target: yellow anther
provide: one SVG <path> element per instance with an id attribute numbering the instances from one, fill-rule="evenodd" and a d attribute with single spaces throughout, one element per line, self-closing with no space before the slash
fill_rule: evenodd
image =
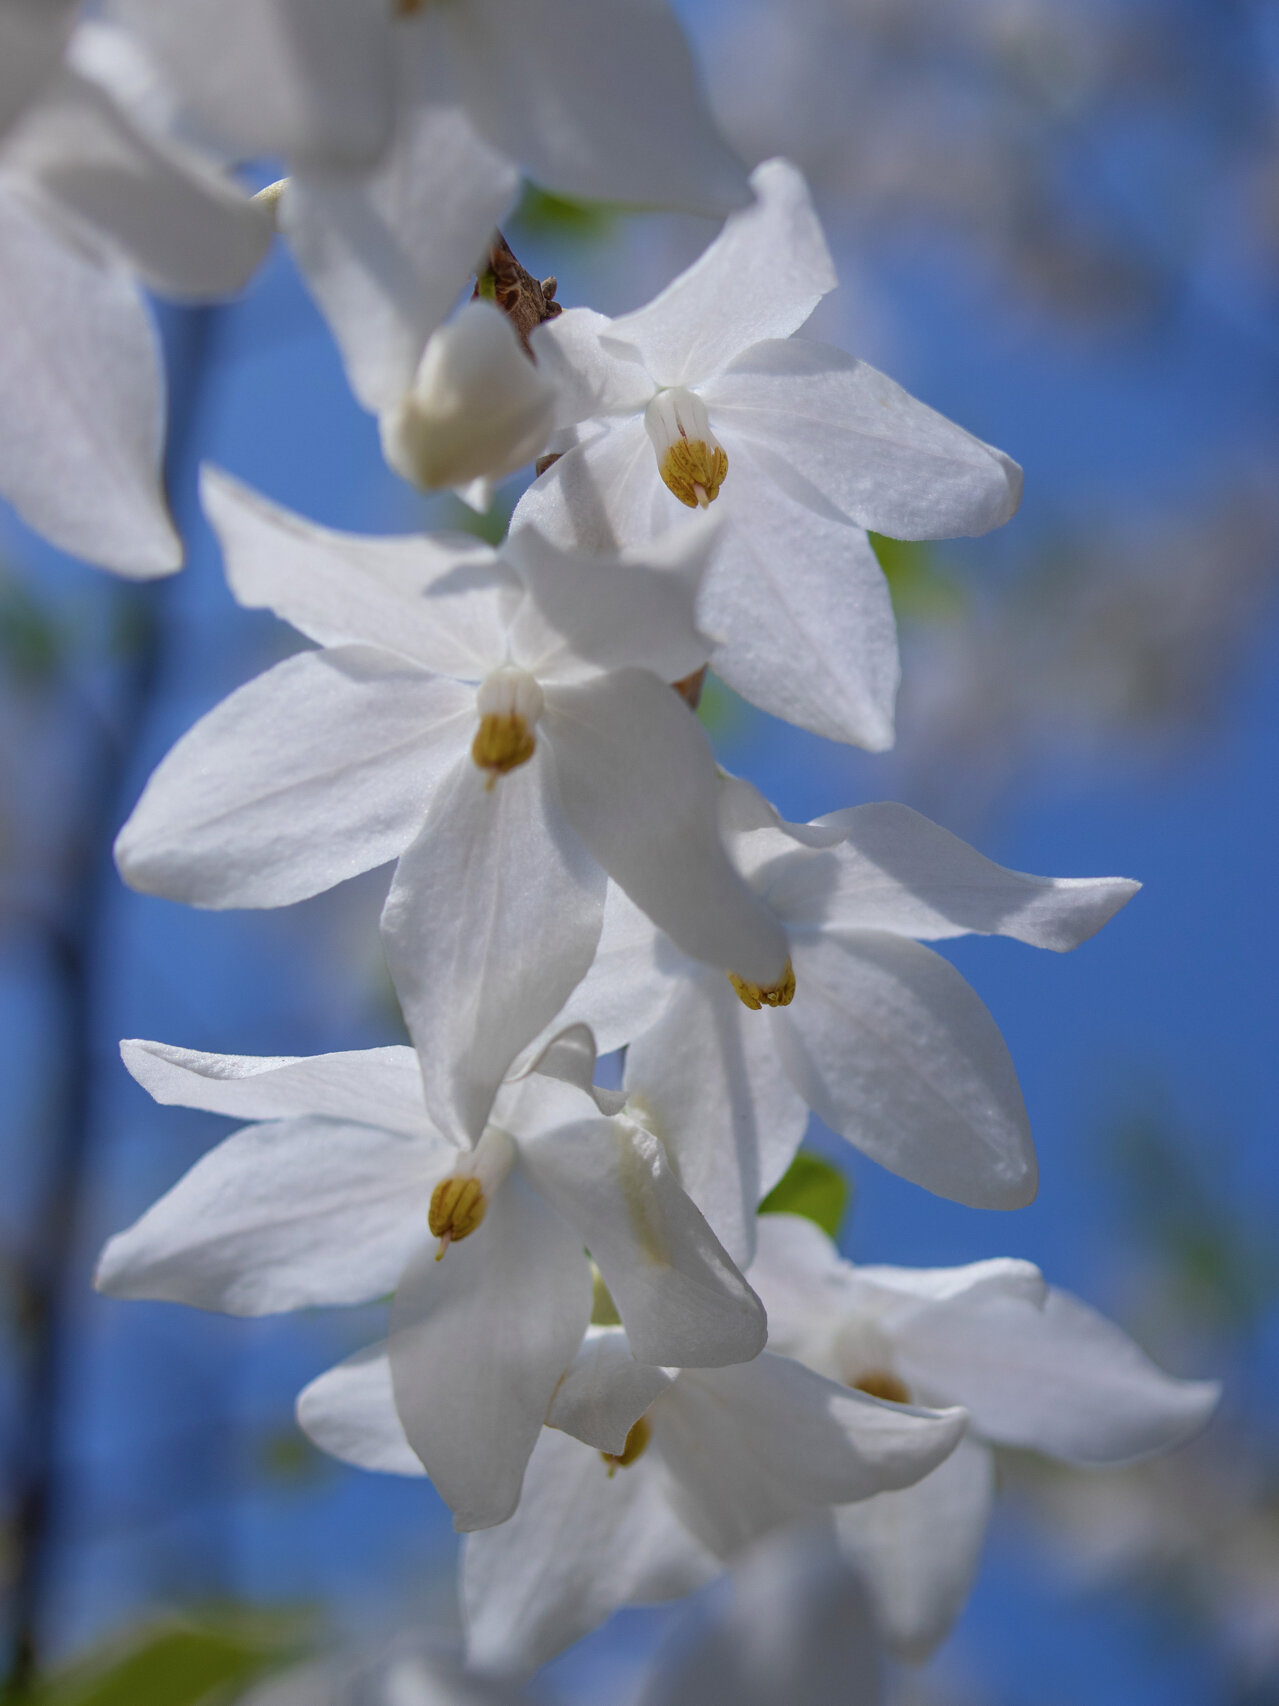
<path id="1" fill-rule="evenodd" d="M 659 462 L 659 472 L 668 489 L 687 507 L 705 509 L 718 494 L 728 469 L 727 455 L 721 446 L 712 447 L 702 440 L 693 440 L 681 437 L 671 444 Z"/>
<path id="2" fill-rule="evenodd" d="M 451 1242 L 461 1241 L 475 1231 L 484 1219 L 487 1203 L 480 1181 L 472 1175 L 450 1176 L 437 1184 L 432 1194 L 428 1216 L 429 1231 L 441 1241 L 435 1260 L 442 1259 Z"/>
<path id="3" fill-rule="evenodd" d="M 491 772 L 487 786 L 492 787 L 498 775 L 505 774 L 525 763 L 532 757 L 536 744 L 535 736 L 522 716 L 515 712 L 483 714 L 471 748 L 474 764 Z"/>
<path id="4" fill-rule="evenodd" d="M 618 1468 L 628 1468 L 642 1456 L 647 1448 L 651 1438 L 651 1426 L 645 1417 L 641 1417 L 629 1430 L 621 1453 L 615 1454 L 604 1452 L 600 1454 L 608 1468 L 608 1478 L 612 1478 Z"/>
<path id="5" fill-rule="evenodd" d="M 781 979 L 775 985 L 765 986 L 749 982 L 729 972 L 728 978 L 741 1001 L 754 1012 L 765 1006 L 774 1007 L 788 1006 L 795 996 L 796 982 L 792 963 L 788 957 Z"/>
<path id="6" fill-rule="evenodd" d="M 906 1385 L 892 1372 L 883 1369 L 870 1371 L 851 1383 L 852 1388 L 878 1399 L 899 1403 L 911 1403 L 911 1395 Z"/>

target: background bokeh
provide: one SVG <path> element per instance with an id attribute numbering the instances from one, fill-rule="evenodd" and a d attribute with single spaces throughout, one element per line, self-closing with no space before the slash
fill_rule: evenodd
<path id="1" fill-rule="evenodd" d="M 702 709 L 721 756 L 797 819 L 873 797 L 900 797 L 1022 870 L 1139 876 L 1146 889 L 1100 938 L 1064 960 L 997 939 L 947 947 L 1001 1022 L 1021 1075 L 1042 1161 L 1039 1202 L 1012 1217 L 963 1210 L 897 1182 L 816 1129 L 809 1140 L 856 1181 L 843 1241 L 852 1257 L 929 1266 L 1016 1253 L 1120 1319 L 1171 1371 L 1225 1379 L 1224 1410 L 1201 1442 L 1151 1467 L 1084 1474 L 1007 1456 L 1000 1513 L 970 1610 L 933 1664 L 894 1683 L 917 1706 L 1258 1705 L 1279 1700 L 1279 1169 L 1275 966 L 1279 681 L 1279 6 L 1258 0 L 691 0 L 684 8 L 726 130 L 750 161 L 784 151 L 809 173 L 844 281 L 812 324 L 1024 463 L 1027 500 L 1008 529 L 975 543 L 881 548 L 902 623 L 905 675 L 897 750 L 873 759 L 769 721 L 713 684 Z M 200 914 L 123 890 L 108 845 L 154 762 L 201 712 L 296 643 L 280 624 L 232 605 L 193 492 L 198 462 L 211 459 L 316 520 L 376 532 L 465 521 L 452 500 L 422 502 L 381 465 L 374 424 L 351 402 L 329 337 L 282 253 L 239 302 L 166 318 L 172 399 L 171 485 L 190 569 L 165 586 L 130 587 L 56 556 L 6 515 L 0 521 L 0 1308 L 0 1544 L 10 1656 L 47 1672 L 49 1700 L 94 1700 L 83 1655 L 143 1654 L 120 1706 L 181 1706 L 178 1672 L 233 1686 L 264 1659 L 342 1639 L 375 1643 L 408 1620 L 447 1642 L 456 1625 L 448 1516 L 427 1485 L 364 1476 L 321 1459 L 293 1428 L 292 1399 L 305 1380 L 381 1329 L 374 1309 L 246 1323 L 95 1297 L 88 1284 L 95 1252 L 227 1129 L 212 1117 L 155 1107 L 119 1066 L 117 1039 L 135 1034 L 225 1052 L 296 1053 L 363 1046 L 402 1035 L 375 934 L 385 872 L 276 914 Z M 507 236 L 533 271 L 559 275 L 561 300 L 616 312 L 643 302 L 714 234 L 702 221 L 573 208 L 532 192 Z M 549 1669 L 547 1699 L 621 1701 L 668 1616 L 628 1612 Z"/>

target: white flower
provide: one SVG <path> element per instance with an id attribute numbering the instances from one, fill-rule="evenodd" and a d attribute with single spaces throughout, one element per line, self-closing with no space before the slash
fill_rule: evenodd
<path id="1" fill-rule="evenodd" d="M 181 564 L 182 550 L 167 511 L 160 478 L 164 428 L 164 379 L 159 343 L 145 297 L 146 287 L 179 300 L 220 297 L 240 289 L 261 258 L 270 239 L 269 220 L 234 184 L 188 150 L 137 128 L 101 87 L 64 65 L 31 97 L 0 140 L 0 487 L 26 522 L 61 548 L 134 578 L 170 573 Z M 32 46 L 47 53 L 51 38 L 41 34 Z M 64 14 L 50 5 L 47 24 Z"/>
<path id="2" fill-rule="evenodd" d="M 835 1514 L 840 1544 L 871 1587 L 884 1636 L 905 1656 L 923 1657 L 945 1636 L 967 1597 L 976 1570 L 994 1490 L 993 1444 L 1036 1450 L 1078 1465 L 1118 1464 L 1174 1448 L 1204 1427 L 1220 1398 L 1217 1384 L 1173 1379 L 1160 1371 L 1121 1330 L 1067 1292 L 1048 1287 L 1033 1264 L 1006 1258 L 952 1269 L 919 1270 L 847 1264 L 813 1223 L 788 1214 L 761 1217 L 758 1256 L 750 1271 L 768 1310 L 770 1343 L 830 1377 L 891 1400 L 965 1406 L 972 1418 L 969 1432 L 952 1457 L 916 1485 Z"/>
<path id="3" fill-rule="evenodd" d="M 951 1453 L 964 1431 L 966 1414 L 881 1403 L 768 1351 L 749 1363 L 713 1370 L 659 1369 L 635 1362 L 621 1328 L 592 1327 L 556 1394 L 527 1470 L 520 1506 L 510 1521 L 467 1539 L 463 1555 L 462 1594 L 470 1662 L 485 1668 L 533 1668 L 602 1622 L 618 1605 L 673 1598 L 709 1580 L 727 1559 L 761 1536 L 840 1504 L 913 1483 Z M 391 1394 L 392 1362 L 375 1346 L 318 1378 L 299 1399 L 299 1420 L 317 1445 L 364 1468 L 409 1474 L 422 1472 L 403 1435 Z"/>
<path id="4" fill-rule="evenodd" d="M 791 337 L 837 281 L 803 178 L 785 161 L 771 161 L 753 174 L 756 203 L 731 217 L 710 249 L 646 307 L 615 320 L 578 308 L 537 329 L 532 340 L 537 359 L 561 380 L 561 424 L 582 440 L 530 487 L 514 516 L 563 541 L 592 546 L 645 542 L 668 528 L 690 507 L 713 502 L 727 524 L 698 609 L 705 628 L 718 639 L 713 666 L 731 686 L 765 710 L 826 736 L 879 749 L 890 744 L 898 670 L 894 622 L 887 587 L 863 528 L 911 539 L 982 533 L 1008 520 L 1020 501 L 1021 473 L 1014 463 L 913 399 L 880 373 L 834 348 Z"/>
<path id="5" fill-rule="evenodd" d="M 164 1299 L 242 1315 L 369 1301 L 394 1291 L 389 1352 L 399 1424 L 463 1529 L 502 1522 L 516 1506 L 525 1466 L 555 1393 L 583 1339 L 592 1309 L 592 1255 L 640 1356 L 664 1363 L 718 1364 L 757 1356 L 765 1340 L 764 1312 L 679 1184 L 659 1142 L 624 1116 L 604 1118 L 588 1093 L 564 1079 L 536 1071 L 502 1088 L 490 1126 L 472 1151 L 444 1141 L 425 1116 L 415 1056 L 404 1047 L 295 1059 L 211 1055 L 134 1040 L 121 1045 L 126 1065 L 157 1100 L 261 1121 L 233 1133 L 102 1253 L 95 1283 L 113 1296 Z"/>
<path id="6" fill-rule="evenodd" d="M 716 825 L 713 760 L 702 728 L 670 687 L 706 657 L 691 611 L 709 540 L 682 535 L 640 561 L 569 556 L 527 531 L 497 552 L 466 536 L 363 538 L 318 529 L 225 479 L 206 476 L 204 501 L 226 549 L 228 579 L 241 604 L 271 608 L 323 647 L 291 657 L 230 696 L 182 739 L 157 769 L 116 843 L 120 871 L 133 886 L 207 907 L 285 905 L 398 856 L 382 924 L 392 973 L 423 1063 L 429 1115 L 444 1132 L 479 1139 L 496 1090 L 517 1054 L 549 1024 L 593 959 L 608 872 L 692 954 L 758 979 L 778 976 L 786 953 L 781 928 L 731 867 Z"/>
<path id="7" fill-rule="evenodd" d="M 380 420 L 382 447 L 388 463 L 401 475 L 423 489 L 479 486 L 479 491 L 464 493 L 480 509 L 488 509 L 492 483 L 531 462 L 547 443 L 554 415 L 555 385 L 530 360 L 505 314 L 487 301 L 474 301 L 431 336 L 411 388 Z"/>
<path id="8" fill-rule="evenodd" d="M 934 1192 L 976 1207 L 1014 1208 L 1034 1197 L 1037 1166 L 1013 1064 L 991 1016 L 961 974 L 918 941 L 949 939 L 967 933 L 998 934 L 1065 952 L 1095 933 L 1139 886 L 1120 878 L 1052 879 L 1006 870 L 907 807 L 890 803 L 862 805 L 801 826 L 783 824 L 750 785 L 732 778 L 721 785 L 722 820 L 736 864 L 787 932 L 792 977 L 774 987 L 737 990 L 727 977 L 691 963 L 618 893 L 610 892 L 597 959 L 560 1020 L 590 1023 L 604 1053 L 627 1043 L 626 1080 L 681 1169 L 681 1176 L 737 1261 L 749 1262 L 757 1202 L 782 1174 L 802 1136 L 809 1110 L 877 1162 Z"/>

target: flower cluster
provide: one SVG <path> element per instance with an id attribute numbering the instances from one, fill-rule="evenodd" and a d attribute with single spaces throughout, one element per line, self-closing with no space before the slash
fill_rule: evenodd
<path id="1" fill-rule="evenodd" d="M 375 1470 L 429 1476 L 466 1534 L 462 1579 L 470 1661 L 501 1670 L 537 1664 L 624 1603 L 684 1593 L 774 1531 L 807 1519 L 865 1574 L 884 1641 L 924 1652 L 954 1619 L 974 1567 L 990 1496 L 990 1441 L 1097 1463 L 1167 1448 L 1203 1424 L 1216 1390 L 1163 1377 L 1121 1333 L 1016 1261 L 929 1272 L 847 1268 L 808 1223 L 756 1215 L 795 1157 L 811 1111 L 877 1163 L 961 1204 L 1015 1209 L 1035 1195 L 1035 1156 L 1014 1068 L 992 1018 L 961 976 L 925 943 L 978 932 L 1063 952 L 1094 934 L 1136 890 L 1122 878 L 1043 878 L 1005 869 L 905 807 L 864 803 L 797 825 L 716 764 L 695 706 L 708 667 L 761 709 L 821 736 L 878 750 L 891 744 L 899 667 L 891 603 L 867 530 L 909 540 L 985 534 L 1017 510 L 1021 470 L 868 366 L 801 331 L 836 275 L 803 177 L 782 159 L 746 174 L 716 134 L 667 0 L 119 0 L 88 15 L 0 0 L 0 221 L 10 255 L 0 353 L 0 486 L 55 541 L 132 576 L 172 571 L 181 555 L 160 491 L 162 385 L 144 288 L 191 300 L 238 290 L 278 233 L 294 255 L 397 473 L 483 507 L 495 482 L 538 460 L 501 546 L 456 533 L 366 538 L 322 529 L 209 468 L 201 490 L 236 599 L 276 614 L 312 643 L 232 694 L 184 736 L 155 771 L 116 843 L 119 871 L 133 887 L 207 908 L 283 906 L 395 861 L 380 929 L 412 1045 L 298 1059 L 213 1055 L 154 1041 L 125 1042 L 124 1063 L 154 1098 L 247 1121 L 102 1252 L 100 1288 L 246 1315 L 391 1297 L 388 1334 L 300 1395 L 301 1426 L 334 1455 Z M 555 281 L 530 279 L 496 232 L 525 172 L 562 193 L 672 206 L 725 218 L 705 253 L 646 306 L 615 319 L 557 304 Z M 287 175 L 250 199 L 233 168 L 280 159 Z M 596 1051 L 626 1050 L 621 1089 L 600 1087 Z"/>

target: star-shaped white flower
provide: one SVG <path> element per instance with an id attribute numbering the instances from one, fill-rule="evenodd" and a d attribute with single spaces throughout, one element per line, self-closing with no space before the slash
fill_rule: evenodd
<path id="1" fill-rule="evenodd" d="M 639 1354 L 659 1363 L 722 1364 L 755 1357 L 766 1338 L 762 1308 L 677 1180 L 659 1142 L 624 1115 L 604 1117 L 589 1093 L 557 1075 L 554 1046 L 540 1070 L 504 1086 L 480 1143 L 470 1150 L 445 1141 L 426 1118 L 414 1051 L 399 1047 L 295 1059 L 208 1055 L 152 1042 L 124 1042 L 124 1063 L 157 1100 L 255 1120 L 203 1157 L 169 1193 L 103 1249 L 95 1283 L 113 1296 L 164 1299 L 242 1315 L 370 1301 L 392 1292 L 390 1360 L 399 1425 L 464 1529 L 502 1522 L 516 1506 L 526 1462 L 587 1327 L 592 1307 L 592 1256 Z"/>
<path id="2" fill-rule="evenodd" d="M 736 1260 L 749 1262 L 757 1202 L 783 1174 L 802 1136 L 810 1110 L 878 1163 L 942 1196 L 977 1207 L 1013 1209 L 1033 1199 L 1038 1175 L 1025 1109 L 1009 1054 L 991 1016 L 959 971 L 920 943 L 973 933 L 1002 935 L 1061 952 L 1087 939 L 1130 899 L 1138 885 L 1123 878 L 1046 879 L 1004 869 L 911 809 L 891 802 L 854 807 L 803 826 L 783 824 L 748 783 L 726 778 L 721 785 L 722 820 L 735 862 L 788 935 L 790 977 L 768 988 L 743 986 L 687 959 L 620 895 L 610 889 L 597 959 L 560 1020 L 587 1022 L 605 1053 L 627 1043 L 626 1082 L 680 1167 L 682 1177 Z"/>
<path id="3" fill-rule="evenodd" d="M 497 552 L 466 535 L 369 539 L 316 528 L 218 475 L 206 476 L 205 504 L 224 544 L 229 582 L 242 604 L 271 608 L 322 647 L 287 659 L 233 694 L 191 730 L 158 767 L 116 843 L 120 871 L 134 887 L 206 907 L 285 905 L 398 856 L 382 926 L 392 973 L 422 1060 L 429 1114 L 442 1131 L 478 1140 L 497 1089 L 518 1053 L 548 1025 L 591 962 L 600 928 L 607 871 L 691 953 L 758 979 L 779 976 L 786 953 L 782 929 L 731 866 L 716 826 L 714 763 L 703 730 L 671 687 L 707 655 L 691 613 L 710 538 L 681 534 L 643 559 L 571 557 L 527 531 Z"/>
<path id="4" fill-rule="evenodd" d="M 1007 521 L 1020 501 L 1021 473 L 1013 462 L 909 396 L 886 377 L 837 349 L 792 336 L 837 280 L 804 180 L 793 166 L 776 159 L 754 172 L 755 205 L 732 216 L 706 253 L 647 306 L 615 320 L 578 308 L 535 330 L 532 341 L 539 360 L 561 383 L 560 425 L 580 441 L 530 487 L 513 518 L 580 547 L 639 543 L 664 532 L 692 507 L 712 503 L 727 523 L 699 608 L 704 627 L 718 640 L 713 667 L 742 695 L 774 714 L 829 737 L 878 749 L 890 745 L 898 668 L 894 622 L 886 584 L 863 528 L 913 540 L 982 533 Z"/>
<path id="5" fill-rule="evenodd" d="M 168 574 L 180 566 L 183 551 L 168 514 L 161 483 L 165 406 L 161 353 L 145 290 L 179 300 L 212 299 L 240 290 L 271 240 L 269 220 L 232 181 L 190 149 L 142 130 L 100 86 L 65 64 L 41 82 L 37 77 L 0 142 L 0 492 L 29 524 L 61 549 L 135 578 Z M 48 5 L 43 28 L 28 45 L 37 59 L 59 46 L 66 9 Z M 13 24 L 13 0 L 1 16 Z"/>
<path id="6" fill-rule="evenodd" d="M 950 1458 L 916 1485 L 835 1513 L 839 1542 L 872 1591 L 882 1632 L 901 1655 L 921 1659 L 945 1636 L 962 1607 L 975 1575 L 994 1492 L 994 1445 L 1011 1446 L 1090 1466 L 1122 1463 L 1175 1448 L 1203 1428 L 1221 1397 L 1217 1383 L 1174 1379 L 1162 1373 L 1121 1329 L 1068 1293 L 1049 1287 L 1033 1264 L 1007 1258 L 951 1269 L 922 1270 L 848 1264 L 812 1222 L 786 1214 L 761 1217 L 758 1255 L 749 1273 L 768 1309 L 770 1344 L 833 1379 L 894 1401 L 963 1405 L 971 1415 L 970 1431 Z"/>
<path id="7" fill-rule="evenodd" d="M 711 1370 L 650 1368 L 635 1361 L 622 1328 L 593 1326 L 557 1392 L 529 1463 L 519 1508 L 509 1522 L 466 1540 L 461 1588 L 469 1661 L 485 1669 L 531 1669 L 595 1627 L 621 1604 L 671 1598 L 700 1586 L 754 1539 L 830 1508 L 918 1481 L 955 1449 L 968 1419 L 962 1409 L 935 1410 L 883 1403 L 767 1351 L 749 1363 Z M 391 1401 L 392 1360 L 380 1346 L 358 1354 L 313 1382 L 299 1399 L 298 1418 L 317 1445 L 361 1467 L 405 1474 L 421 1473 Z"/>

